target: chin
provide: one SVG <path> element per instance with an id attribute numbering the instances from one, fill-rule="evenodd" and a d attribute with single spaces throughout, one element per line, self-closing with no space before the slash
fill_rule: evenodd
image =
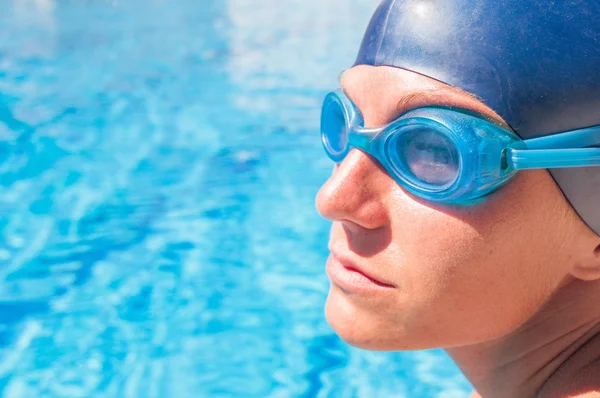
<path id="1" fill-rule="evenodd" d="M 325 307 L 325 316 L 329 324 L 338 336 L 347 343 L 355 347 L 367 350 L 378 351 L 388 351 L 406 349 L 398 347 L 397 341 L 390 336 L 390 327 L 383 325 L 380 319 L 372 311 L 368 311 L 357 306 L 341 292 L 337 292 L 334 286 L 329 293 Z"/>
<path id="2" fill-rule="evenodd" d="M 426 328 L 420 328 L 416 325 L 409 325 L 407 320 L 399 316 L 391 321 L 389 314 L 399 315 L 400 309 L 389 311 L 376 303 L 353 300 L 354 297 L 345 293 L 338 288 L 332 285 L 325 306 L 325 316 L 329 324 L 339 337 L 347 343 L 358 348 L 374 351 L 404 351 L 421 350 L 441 347 L 440 341 L 428 333 Z"/>

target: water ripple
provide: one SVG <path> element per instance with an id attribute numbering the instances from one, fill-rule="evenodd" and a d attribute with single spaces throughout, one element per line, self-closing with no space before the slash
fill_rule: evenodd
<path id="1" fill-rule="evenodd" d="M 397 354 L 363 352 L 349 347 L 336 337 L 325 322 L 322 309 L 329 285 L 323 271 L 329 225 L 314 212 L 314 195 L 332 168 L 322 151 L 317 132 L 320 101 L 341 70 L 351 64 L 364 26 L 376 0 L 270 2 L 265 0 L 189 1 L 132 1 L 9 0 L 0 16 L 0 173 L 0 395 L 8 397 L 200 397 L 458 396 L 470 388 L 448 359 L 438 352 Z"/>

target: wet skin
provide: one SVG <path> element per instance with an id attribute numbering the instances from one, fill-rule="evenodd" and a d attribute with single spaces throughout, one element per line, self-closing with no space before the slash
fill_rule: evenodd
<path id="1" fill-rule="evenodd" d="M 559 391 L 551 385 L 561 371 L 572 380 L 574 371 L 595 358 L 600 350 L 584 350 L 587 356 L 578 356 L 583 347 L 594 347 L 596 325 L 600 319 L 599 299 L 600 255 L 595 249 L 600 240 L 578 217 L 546 170 L 520 172 L 509 184 L 474 205 L 443 205 L 422 199 L 405 192 L 370 155 L 354 149 L 335 169 L 319 192 L 316 201 L 318 211 L 332 223 L 329 246 L 332 253 L 327 265 L 327 272 L 332 282 L 326 306 L 326 317 L 336 332 L 351 345 L 374 350 L 408 350 L 445 347 L 483 397 L 527 397 L 539 393 L 551 396 Z M 504 124 L 500 117 L 473 96 L 424 76 L 397 68 L 356 66 L 341 76 L 341 87 L 362 113 L 367 127 L 382 126 L 408 110 L 430 105 L 453 106 L 473 111 L 499 124 Z M 555 359 L 569 352 L 581 360 L 577 365 Z M 550 344 L 550 349 L 539 346 L 543 342 Z"/>

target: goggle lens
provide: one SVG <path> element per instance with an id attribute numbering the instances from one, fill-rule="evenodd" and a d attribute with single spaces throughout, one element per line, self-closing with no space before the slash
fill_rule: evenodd
<path id="1" fill-rule="evenodd" d="M 327 152 L 330 157 L 335 158 L 345 152 L 348 144 L 348 123 L 346 119 L 346 114 L 340 102 L 331 100 L 325 103 L 322 110 L 321 123 L 321 131 L 323 143 Z"/>
<path id="2" fill-rule="evenodd" d="M 440 132 L 426 127 L 413 127 L 408 131 L 393 135 L 387 147 L 387 152 L 393 166 L 400 173 L 417 185 L 428 184 L 433 188 L 451 185 L 458 177 L 460 165 L 459 153 L 455 144 L 446 136 Z"/>

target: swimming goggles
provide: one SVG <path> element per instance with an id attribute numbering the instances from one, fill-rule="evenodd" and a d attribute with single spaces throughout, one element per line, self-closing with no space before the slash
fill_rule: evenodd
<path id="1" fill-rule="evenodd" d="M 600 148 L 588 148 L 600 144 L 600 126 L 586 128 L 523 140 L 512 132 L 463 110 L 452 108 L 426 107 L 408 111 L 389 124 L 375 128 L 364 128 L 364 120 L 358 109 L 340 89 L 327 94 L 322 106 L 321 123 L 321 136 L 324 147 L 329 157 L 336 163 L 341 162 L 352 148 L 356 148 L 370 155 L 379 162 L 401 187 L 421 198 L 438 202 L 463 203 L 482 197 L 504 185 L 520 170 L 531 169 L 600 166 Z"/>

